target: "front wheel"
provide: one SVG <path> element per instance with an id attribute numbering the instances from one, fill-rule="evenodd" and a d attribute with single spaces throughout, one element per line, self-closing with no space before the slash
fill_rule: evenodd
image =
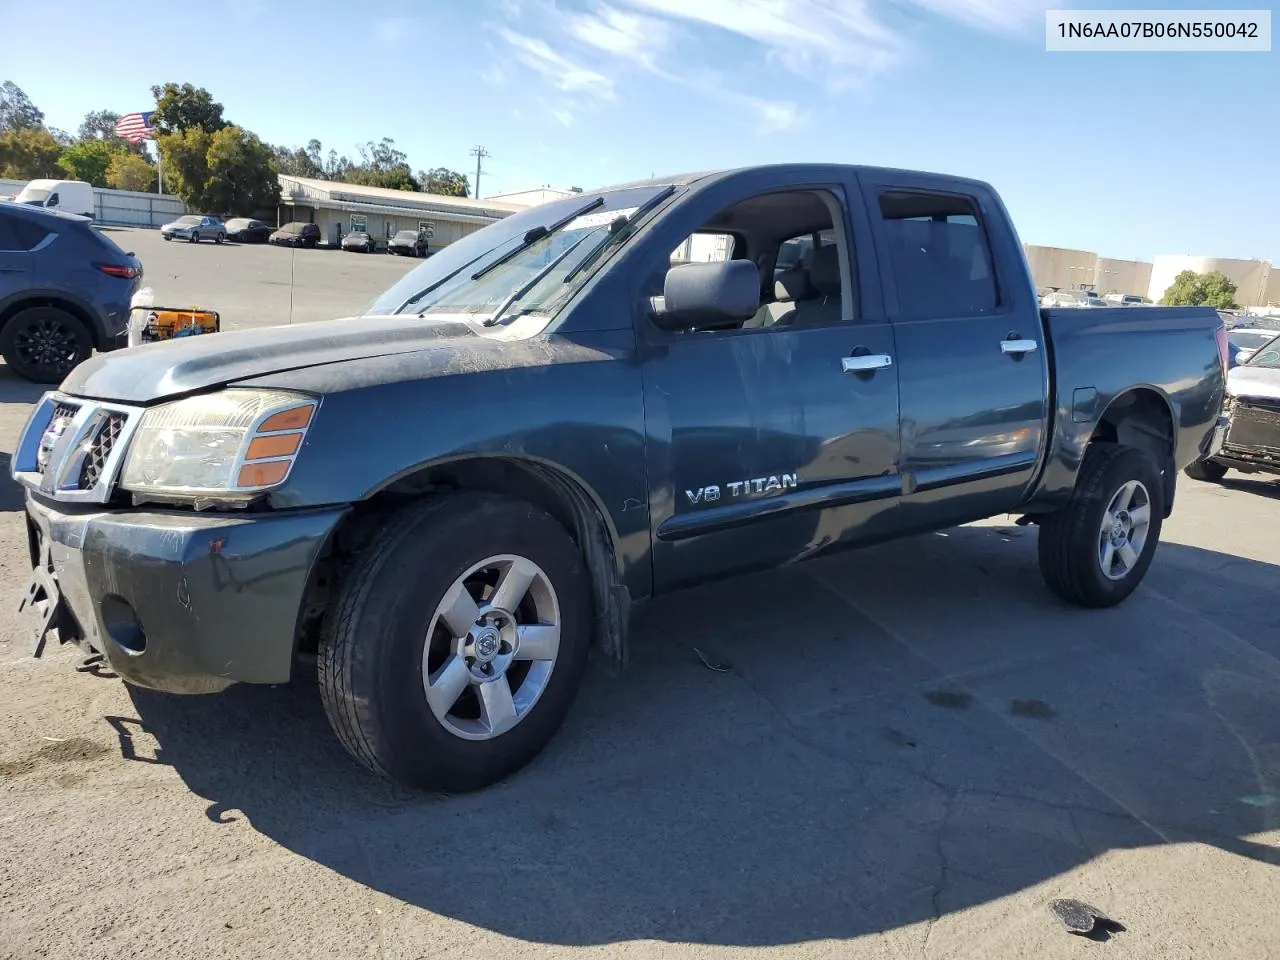
<path id="1" fill-rule="evenodd" d="M 530 503 L 484 494 L 460 492 L 411 505 L 389 521 L 348 573 L 322 631 L 317 671 L 325 711 L 340 741 L 356 760 L 373 771 L 413 787 L 452 791 L 476 789 L 496 782 L 527 764 L 552 738 L 572 704 L 586 667 L 592 619 L 590 581 L 572 539 L 556 520 Z"/>
<path id="2" fill-rule="evenodd" d="M 1119 603 L 1133 592 L 1146 574 L 1158 542 L 1164 512 L 1162 476 L 1154 463 L 1142 451 L 1116 443 L 1094 443 L 1088 448 L 1069 502 L 1040 522 L 1038 547 L 1040 571 L 1048 587 L 1063 599 L 1083 607 L 1108 607 Z"/>
<path id="3" fill-rule="evenodd" d="M 1201 460 L 1184 468 L 1185 475 L 1194 480 L 1215 483 L 1222 481 L 1229 469 L 1226 465 L 1212 460 Z"/>
<path id="4" fill-rule="evenodd" d="M 0 353 L 9 367 L 22 378 L 38 383 L 59 384 L 79 363 L 89 358 L 92 352 L 92 338 L 88 329 L 78 318 L 56 307 L 32 307 L 20 312 L 8 320 L 0 334 Z"/>
<path id="5" fill-rule="evenodd" d="M 164 241 L 168 242 L 172 240 L 172 236 L 169 234 L 161 234 Z"/>
<path id="6" fill-rule="evenodd" d="M 200 234 L 197 232 L 192 232 L 189 242 L 194 243 L 198 243 L 200 240 Z"/>

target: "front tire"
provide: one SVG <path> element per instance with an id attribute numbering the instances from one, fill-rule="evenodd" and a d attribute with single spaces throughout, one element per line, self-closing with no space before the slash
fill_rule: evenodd
<path id="1" fill-rule="evenodd" d="M 200 234 L 197 232 L 193 232 L 190 238 L 189 242 L 194 243 L 199 243 L 200 239 Z"/>
<path id="2" fill-rule="evenodd" d="M 1227 466 L 1213 460 L 1201 460 L 1184 468 L 1185 475 L 1192 479 L 1204 482 L 1217 483 L 1222 481 L 1229 469 Z"/>
<path id="3" fill-rule="evenodd" d="M 59 384 L 80 363 L 89 358 L 92 352 L 92 338 L 88 329 L 78 318 L 56 307 L 34 307 L 22 311 L 11 318 L 0 332 L 0 352 L 9 368 L 25 379 L 38 383 Z"/>
<path id="4" fill-rule="evenodd" d="M 1086 608 L 1110 607 L 1126 599 L 1144 578 L 1158 543 L 1164 511 L 1162 476 L 1154 463 L 1142 451 L 1118 444 L 1095 442 L 1088 448 L 1070 499 L 1064 507 L 1040 522 L 1038 546 L 1040 571 L 1047 586 L 1059 597 Z"/>
<path id="5" fill-rule="evenodd" d="M 555 519 L 527 502 L 485 494 L 463 493 L 429 499 L 406 508 L 388 522 L 346 576 L 321 633 L 317 672 L 325 711 L 338 738 L 355 759 L 374 772 L 413 787 L 450 791 L 474 790 L 503 779 L 532 760 L 552 738 L 572 704 L 586 667 L 592 620 L 590 581 L 573 541 Z"/>

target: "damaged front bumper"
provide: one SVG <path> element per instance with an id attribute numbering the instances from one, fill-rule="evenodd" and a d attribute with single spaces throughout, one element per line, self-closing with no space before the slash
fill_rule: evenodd
<path id="1" fill-rule="evenodd" d="M 75 642 L 103 656 L 114 673 L 136 685 L 174 693 L 211 693 L 235 683 L 281 683 L 290 680 L 300 613 L 313 565 L 347 508 L 268 514 L 199 514 L 187 511 L 109 511 L 54 502 L 27 492 L 26 506 L 33 575 L 24 603 L 47 604 L 37 638 L 37 656 L 47 631 L 56 628 L 60 643 Z"/>

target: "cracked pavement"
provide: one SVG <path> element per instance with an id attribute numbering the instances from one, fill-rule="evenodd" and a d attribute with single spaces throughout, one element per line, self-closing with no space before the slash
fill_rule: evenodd
<path id="1" fill-rule="evenodd" d="M 631 666 L 617 679 L 597 662 L 562 733 L 529 769 L 487 792 L 461 797 L 418 796 L 369 778 L 346 759 L 327 727 L 310 676 L 281 689 L 236 689 L 211 697 L 169 698 L 75 671 L 69 650 L 29 660 L 26 619 L 13 613 L 28 570 L 17 490 L 0 482 L 0 885 L 0 960 L 39 958 L 681 957 L 856 958 L 1266 958 L 1280 955 L 1280 622 L 1280 483 L 1231 475 L 1222 487 L 1180 479 L 1177 506 L 1144 586 L 1119 609 L 1083 612 L 1058 603 L 1039 582 L 1033 531 L 1000 519 L 686 592 L 654 603 L 637 618 Z M 1083 899 L 1125 926 L 1106 943 L 1067 935 L 1046 907 L 1054 897 Z M 0 449 L 7 453 L 37 391 L 0 370 Z"/>

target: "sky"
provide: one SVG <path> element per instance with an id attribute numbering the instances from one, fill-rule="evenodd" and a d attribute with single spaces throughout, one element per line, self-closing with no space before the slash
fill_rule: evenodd
<path id="1" fill-rule="evenodd" d="M 206 87 L 225 107 L 225 116 L 274 144 L 304 145 L 311 137 L 354 157 L 356 144 L 391 136 L 416 170 L 442 165 L 474 176 L 473 146 L 485 146 L 481 197 L 545 185 L 587 188 L 663 174 L 776 162 L 837 162 L 901 167 L 982 178 L 1001 192 L 1024 242 L 1091 250 L 1107 257 L 1149 259 L 1162 253 L 1280 260 L 1280 53 L 1046 53 L 1044 11 L 1074 4 L 1031 0 L 420 0 L 415 4 L 361 6 L 333 0 L 206 0 L 198 4 L 136 0 L 106 16 L 100 0 L 63 0 L 57 23 L 91 25 L 77 53 L 55 56 L 42 43 L 5 43 L 0 76 L 21 86 L 54 126 L 74 131 L 87 111 L 107 108 L 122 113 L 153 108 L 150 86 L 171 80 Z M 0 32 L 14 36 L 48 37 L 47 10 L 26 0 L 0 0 Z M 1126 1 L 1124 9 L 1239 9 L 1243 4 Z"/>

